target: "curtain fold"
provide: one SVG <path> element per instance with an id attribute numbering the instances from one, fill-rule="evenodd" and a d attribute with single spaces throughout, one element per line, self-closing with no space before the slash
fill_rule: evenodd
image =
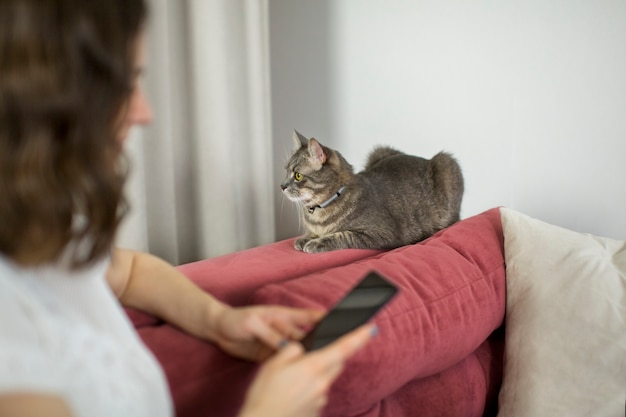
<path id="1" fill-rule="evenodd" d="M 188 0 L 184 1 L 150 0 L 151 12 L 148 33 L 148 71 L 146 77 L 146 89 L 152 103 L 155 116 L 153 124 L 139 133 L 133 132 L 128 150 L 134 170 L 127 189 L 133 210 L 120 231 L 119 244 L 155 254 L 175 264 L 216 256 L 274 241 L 273 172 L 271 129 L 267 0 Z"/>

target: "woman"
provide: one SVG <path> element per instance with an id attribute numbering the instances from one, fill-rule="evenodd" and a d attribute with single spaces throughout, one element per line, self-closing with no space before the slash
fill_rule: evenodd
<path id="1" fill-rule="evenodd" d="M 142 0 L 0 0 L 0 197 L 0 416 L 60 417 L 77 416 L 167 416 L 173 413 L 164 375 L 129 323 L 119 303 L 154 313 L 194 335 L 213 342 L 231 354 L 251 360 L 267 360 L 247 394 L 240 416 L 316 416 L 325 404 L 327 389 L 340 372 L 345 360 L 369 340 L 375 328 L 363 327 L 328 347 L 306 356 L 296 340 L 302 337 L 302 330 L 319 320 L 321 312 L 266 306 L 233 309 L 200 290 L 174 268 L 153 256 L 112 248 L 116 230 L 126 210 L 122 193 L 125 177 L 121 155 L 124 140 L 131 126 L 150 122 L 151 114 L 138 82 L 144 63 L 143 27 L 146 11 Z"/>

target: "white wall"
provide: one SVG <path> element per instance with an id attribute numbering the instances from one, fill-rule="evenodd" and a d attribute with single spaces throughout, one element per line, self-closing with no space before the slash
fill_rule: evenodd
<path id="1" fill-rule="evenodd" d="M 278 186 L 282 179 L 284 162 L 291 145 L 291 130 L 295 128 L 339 150 L 359 170 L 373 145 L 388 144 L 410 153 L 428 157 L 443 149 L 455 154 L 464 169 L 466 187 L 462 213 L 463 218 L 502 204 L 563 227 L 626 240 L 625 192 L 626 166 L 623 162 L 626 152 L 626 1 L 518 0 L 472 2 L 453 0 L 270 0 L 270 15 L 274 143 L 276 163 L 277 238 L 299 234 L 294 205 L 281 197 Z"/>

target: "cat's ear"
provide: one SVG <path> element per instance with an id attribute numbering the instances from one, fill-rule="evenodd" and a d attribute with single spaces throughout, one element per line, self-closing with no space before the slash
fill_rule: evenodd
<path id="1" fill-rule="evenodd" d="M 293 134 L 294 152 L 298 150 L 303 147 L 306 147 L 308 144 L 308 139 L 298 132 L 298 131 L 294 130 Z"/>
<path id="2" fill-rule="evenodd" d="M 327 156 L 321 144 L 315 139 L 311 138 L 308 142 L 308 151 L 312 162 L 316 169 L 321 169 L 321 168 L 327 160 Z"/>

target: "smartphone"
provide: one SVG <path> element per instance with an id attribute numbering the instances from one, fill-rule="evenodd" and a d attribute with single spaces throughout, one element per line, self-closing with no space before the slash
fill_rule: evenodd
<path id="1" fill-rule="evenodd" d="M 372 271 L 367 275 L 354 287 L 349 291 L 347 295 L 336 304 L 317 324 L 304 338 L 301 342 L 307 351 L 318 349 L 331 343 L 338 338 L 364 324 L 395 296 L 398 291 L 397 287 L 379 274 Z"/>

